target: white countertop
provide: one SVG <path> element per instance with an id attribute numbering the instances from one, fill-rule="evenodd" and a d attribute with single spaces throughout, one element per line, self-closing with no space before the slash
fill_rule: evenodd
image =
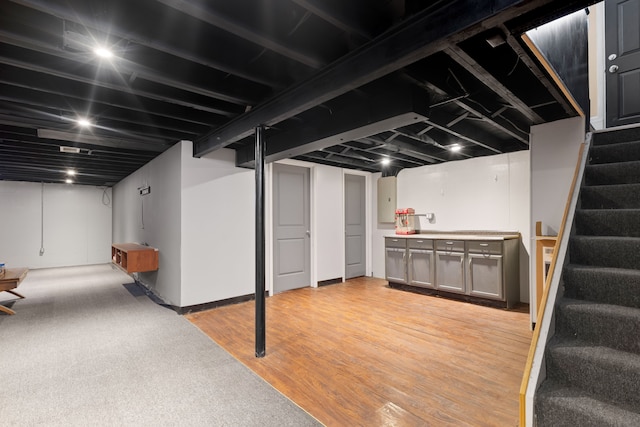
<path id="1" fill-rule="evenodd" d="M 395 238 L 425 239 L 438 240 L 481 240 L 485 241 L 492 240 L 499 241 L 511 239 L 517 239 L 521 237 L 519 233 L 513 232 L 472 231 L 465 231 L 455 232 L 457 231 L 440 232 L 426 231 L 415 234 L 404 235 L 394 234 L 387 235 L 384 237 Z"/>

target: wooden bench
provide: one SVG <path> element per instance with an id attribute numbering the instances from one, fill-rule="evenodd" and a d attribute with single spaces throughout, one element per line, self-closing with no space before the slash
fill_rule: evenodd
<path id="1" fill-rule="evenodd" d="M 5 291 L 10 293 L 20 298 L 26 298 L 14 290 L 14 289 L 18 287 L 22 280 L 26 277 L 28 270 L 27 268 L 12 268 L 10 269 L 5 269 L 3 274 L 0 274 L 0 292 Z M 0 311 L 12 315 L 16 313 L 7 307 L 0 304 Z"/>

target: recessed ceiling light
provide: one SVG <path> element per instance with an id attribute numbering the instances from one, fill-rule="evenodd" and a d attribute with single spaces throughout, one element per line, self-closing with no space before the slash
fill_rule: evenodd
<path id="1" fill-rule="evenodd" d="M 449 147 L 450 151 L 454 152 L 458 152 L 460 151 L 462 147 L 458 144 L 454 144 Z"/>
<path id="2" fill-rule="evenodd" d="M 390 159 L 386 157 L 381 160 L 381 164 L 385 166 L 390 164 Z"/>
<path id="3" fill-rule="evenodd" d="M 69 178 L 64 181 L 68 184 L 72 184 L 73 182 L 73 180 Z"/>
<path id="4" fill-rule="evenodd" d="M 99 47 L 94 48 L 94 52 L 98 57 L 106 59 L 113 57 L 113 52 L 109 49 L 101 46 L 97 46 Z"/>
<path id="5" fill-rule="evenodd" d="M 76 121 L 79 126 L 83 128 L 88 128 L 92 126 L 92 122 L 88 119 L 87 118 L 79 117 Z"/>
<path id="6" fill-rule="evenodd" d="M 72 169 L 68 169 L 70 170 L 67 170 L 67 175 L 72 176 L 76 175 L 76 171 Z"/>

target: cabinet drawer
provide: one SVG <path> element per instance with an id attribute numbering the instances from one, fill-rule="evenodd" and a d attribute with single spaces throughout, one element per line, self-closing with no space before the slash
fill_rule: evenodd
<path id="1" fill-rule="evenodd" d="M 400 238 L 386 237 L 385 240 L 385 247 L 406 248 L 406 238 Z"/>
<path id="2" fill-rule="evenodd" d="M 502 254 L 502 241 L 468 241 L 467 246 L 468 252 L 473 253 L 500 255 Z"/>
<path id="3" fill-rule="evenodd" d="M 433 249 L 433 240 L 427 239 L 408 238 L 407 240 L 408 246 L 409 248 L 422 249 Z"/>
<path id="4" fill-rule="evenodd" d="M 438 240 L 436 244 L 437 250 L 447 252 L 464 252 L 465 248 L 464 241 L 456 240 Z"/>

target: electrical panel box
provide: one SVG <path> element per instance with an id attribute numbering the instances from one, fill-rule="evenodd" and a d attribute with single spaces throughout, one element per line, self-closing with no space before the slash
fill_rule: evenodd
<path id="1" fill-rule="evenodd" d="M 378 179 L 377 184 L 378 223 L 395 223 L 395 215 L 397 195 L 397 178 L 393 176 L 388 177 L 383 177 Z"/>

